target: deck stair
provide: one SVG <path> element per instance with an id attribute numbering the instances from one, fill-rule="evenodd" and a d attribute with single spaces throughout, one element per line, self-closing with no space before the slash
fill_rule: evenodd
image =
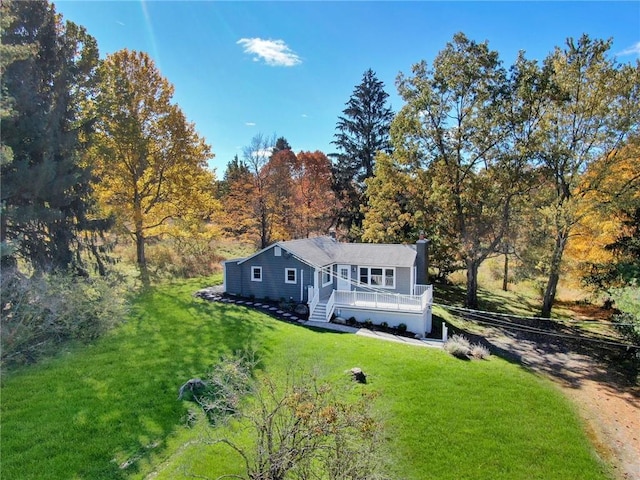
<path id="1" fill-rule="evenodd" d="M 309 319 L 310 321 L 323 322 L 327 323 L 326 314 L 326 309 L 327 305 L 326 301 L 318 303 L 311 315 Z"/>

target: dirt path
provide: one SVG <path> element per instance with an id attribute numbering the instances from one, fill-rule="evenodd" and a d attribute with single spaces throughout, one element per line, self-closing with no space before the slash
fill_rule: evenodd
<path id="1" fill-rule="evenodd" d="M 519 332 L 508 332 L 491 328 L 482 328 L 482 331 L 469 332 L 478 334 L 488 342 L 490 347 L 498 353 L 518 361 L 535 371 L 551 377 L 576 405 L 587 426 L 587 430 L 600 456 L 613 467 L 616 478 L 623 480 L 640 480 L 640 387 L 630 385 L 629 381 L 603 363 L 579 351 L 580 349 L 557 338 L 545 336 L 533 336 Z"/>

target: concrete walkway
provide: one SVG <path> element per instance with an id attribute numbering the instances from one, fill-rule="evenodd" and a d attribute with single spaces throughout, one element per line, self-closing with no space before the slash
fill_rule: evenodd
<path id="1" fill-rule="evenodd" d="M 326 322 L 307 321 L 301 324 L 310 327 L 346 333 L 350 333 L 380 340 L 388 341 L 421 347 L 442 348 L 443 341 L 435 339 L 418 339 L 400 336 L 389 333 L 371 330 L 364 328 L 358 328 Z"/>

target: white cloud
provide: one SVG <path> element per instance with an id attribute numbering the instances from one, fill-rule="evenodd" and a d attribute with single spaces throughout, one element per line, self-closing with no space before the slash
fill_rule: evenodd
<path id="1" fill-rule="evenodd" d="M 274 66 L 280 66 L 291 67 L 303 62 L 298 55 L 289 48 L 283 40 L 276 40 L 256 38 L 242 38 L 236 43 L 243 46 L 246 53 L 255 55 L 254 61 L 264 60 L 267 65 Z"/>
<path id="2" fill-rule="evenodd" d="M 636 42 L 635 44 L 629 47 L 618 53 L 619 56 L 634 55 L 632 54 L 640 55 L 640 42 Z"/>
<path id="3" fill-rule="evenodd" d="M 273 152 L 273 147 L 268 148 L 256 150 L 251 152 L 251 156 L 255 158 L 266 158 L 270 157 Z"/>
<path id="4" fill-rule="evenodd" d="M 254 122 L 245 122 L 245 125 L 251 127 L 256 126 L 256 123 Z"/>
<path id="5" fill-rule="evenodd" d="M 308 118 L 308 115 L 305 113 L 304 112 L 301 116 L 304 118 Z"/>

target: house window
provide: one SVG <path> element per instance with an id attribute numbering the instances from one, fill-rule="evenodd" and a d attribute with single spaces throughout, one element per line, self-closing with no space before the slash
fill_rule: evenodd
<path id="1" fill-rule="evenodd" d="M 328 285 L 332 283 L 332 278 L 331 271 L 332 267 L 330 266 L 328 267 L 324 267 L 322 270 L 322 285 L 323 287 Z"/>
<path id="2" fill-rule="evenodd" d="M 252 266 L 251 269 L 251 280 L 254 281 L 261 282 L 262 280 L 262 267 L 258 266 Z"/>
<path id="3" fill-rule="evenodd" d="M 294 268 L 286 268 L 285 271 L 285 283 L 289 284 L 293 284 L 297 283 L 297 270 Z"/>
<path id="4" fill-rule="evenodd" d="M 395 288 L 395 268 L 367 267 L 360 267 L 359 272 L 359 279 L 361 284 L 374 287 L 384 288 L 388 288 L 392 289 Z"/>
<path id="5" fill-rule="evenodd" d="M 278 257 L 282 256 L 282 250 L 280 246 L 275 246 L 274 249 L 274 256 Z"/>

